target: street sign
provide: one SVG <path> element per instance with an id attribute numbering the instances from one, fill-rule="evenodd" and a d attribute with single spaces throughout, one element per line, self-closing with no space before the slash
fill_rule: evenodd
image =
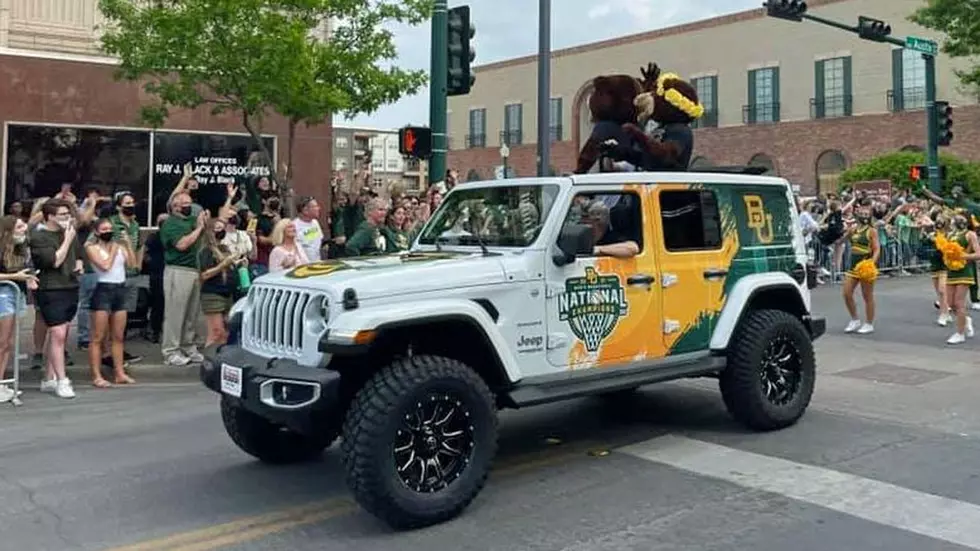
<path id="1" fill-rule="evenodd" d="M 905 48 L 935 57 L 938 53 L 938 44 L 932 40 L 911 36 L 906 37 Z"/>

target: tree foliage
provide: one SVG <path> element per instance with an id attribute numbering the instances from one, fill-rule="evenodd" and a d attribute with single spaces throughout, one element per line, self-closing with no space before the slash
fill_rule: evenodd
<path id="1" fill-rule="evenodd" d="M 954 58 L 961 57 L 973 58 L 971 66 L 965 70 L 957 70 L 956 74 L 964 84 L 974 90 L 980 90 L 980 63 L 976 63 L 976 56 L 980 56 L 980 0 L 926 0 L 926 5 L 918 9 L 910 16 L 909 20 L 924 27 L 944 33 L 945 37 L 942 43 L 942 51 Z"/>
<path id="2" fill-rule="evenodd" d="M 391 64 L 397 55 L 392 34 L 384 25 L 394 22 L 419 24 L 430 16 L 431 0 L 138 0 L 99 0 L 99 6 L 107 21 L 101 43 L 105 53 L 120 58 L 119 78 L 142 82 L 152 100 L 141 108 L 141 119 L 152 126 L 162 125 L 173 109 L 192 109 L 208 105 L 214 114 L 235 112 L 265 155 L 275 180 L 287 188 L 270 159 L 274 158 L 260 138 L 264 116 L 276 111 L 289 121 L 287 174 L 291 174 L 293 142 L 297 124 L 319 125 L 336 112 L 348 117 L 373 111 L 417 91 L 426 81 L 426 72 L 405 70 Z M 326 20 L 334 23 L 328 41 L 316 34 Z"/>
<path id="3" fill-rule="evenodd" d="M 911 180 L 910 171 L 911 166 L 926 164 L 925 152 L 901 151 L 876 157 L 857 164 L 841 174 L 841 183 L 845 184 L 862 181 L 877 180 L 890 180 L 894 186 L 903 189 L 916 189 L 920 184 Z M 974 197 L 980 193 L 980 163 L 966 162 L 949 155 L 940 155 L 940 163 L 946 166 L 946 179 L 944 183 L 944 191 L 948 191 L 953 184 L 963 183 Z"/>

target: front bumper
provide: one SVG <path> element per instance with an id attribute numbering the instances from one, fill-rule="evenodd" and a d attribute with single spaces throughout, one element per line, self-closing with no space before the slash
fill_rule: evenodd
<path id="1" fill-rule="evenodd" d="M 811 336 L 811 340 L 815 340 L 825 334 L 826 330 L 826 318 L 811 316 L 806 320 L 806 324 Z"/>
<path id="2" fill-rule="evenodd" d="M 199 373 L 202 383 L 208 388 L 249 411 L 274 423 L 284 425 L 297 432 L 310 432 L 324 417 L 328 417 L 339 411 L 340 399 L 340 373 L 320 368 L 303 367 L 293 360 L 265 358 L 251 353 L 239 346 L 232 344 L 204 351 L 205 359 Z M 223 371 L 222 366 L 240 369 L 240 374 L 234 369 L 229 370 L 228 379 L 222 385 Z"/>

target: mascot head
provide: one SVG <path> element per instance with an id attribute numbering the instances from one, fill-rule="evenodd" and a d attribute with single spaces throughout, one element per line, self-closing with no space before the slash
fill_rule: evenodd
<path id="1" fill-rule="evenodd" d="M 604 121 L 613 122 L 620 124 L 635 122 L 637 113 L 634 103 L 635 98 L 643 91 L 640 81 L 629 75 L 611 75 L 596 77 L 593 81 L 593 91 L 589 99 L 589 107 L 593 123 Z"/>
<path id="2" fill-rule="evenodd" d="M 703 115 L 704 109 L 699 102 L 696 91 L 693 86 L 674 73 L 662 73 L 657 64 L 651 62 L 646 69 L 640 69 L 643 76 L 643 92 L 634 97 L 634 103 L 638 120 L 642 123 L 652 120 L 660 124 L 669 124 L 674 123 L 689 124 Z"/>

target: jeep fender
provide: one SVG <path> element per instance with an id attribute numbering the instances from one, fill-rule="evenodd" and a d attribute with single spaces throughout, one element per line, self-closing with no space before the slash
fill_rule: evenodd
<path id="1" fill-rule="evenodd" d="M 331 321 L 325 338 L 327 343 L 339 345 L 350 344 L 356 335 L 361 332 L 372 331 L 382 332 L 387 329 L 410 326 L 424 325 L 428 322 L 443 322 L 451 320 L 474 325 L 483 335 L 486 340 L 486 344 L 496 356 L 504 370 L 508 380 L 514 382 L 521 380 L 520 370 L 505 341 L 501 335 L 494 321 L 483 307 L 471 300 L 463 299 L 438 299 L 415 303 L 411 302 L 379 305 L 363 305 L 355 310 L 345 311 Z"/>
<path id="2" fill-rule="evenodd" d="M 710 343 L 710 349 L 715 350 L 723 350 L 727 348 L 731 337 L 738 325 L 743 313 L 756 295 L 767 290 L 776 289 L 783 289 L 790 290 L 798 296 L 804 312 L 810 312 L 810 297 L 789 274 L 782 272 L 770 272 L 750 275 L 741 278 L 732 290 L 720 315 L 717 320 Z"/>

